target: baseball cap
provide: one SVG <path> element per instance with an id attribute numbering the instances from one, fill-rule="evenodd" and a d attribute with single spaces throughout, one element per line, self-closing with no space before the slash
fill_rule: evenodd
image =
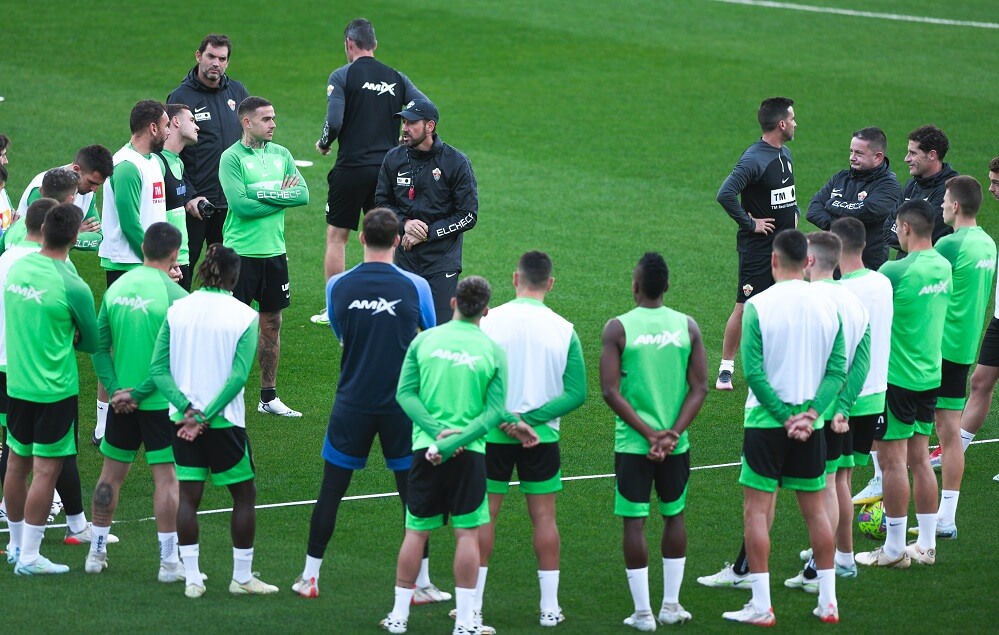
<path id="1" fill-rule="evenodd" d="M 410 121 L 427 120 L 439 121 L 439 114 L 438 110 L 434 104 L 428 100 L 424 99 L 417 99 L 409 102 L 402 111 L 395 114 L 394 118 L 403 117 Z"/>

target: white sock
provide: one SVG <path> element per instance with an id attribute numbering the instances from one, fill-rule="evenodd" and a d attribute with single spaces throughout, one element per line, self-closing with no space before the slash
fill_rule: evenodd
<path id="1" fill-rule="evenodd" d="M 179 558 L 177 548 L 178 539 L 177 532 L 157 532 L 160 552 L 160 561 L 167 563 L 175 563 L 179 562 Z"/>
<path id="2" fill-rule="evenodd" d="M 750 573 L 750 579 L 752 587 L 752 598 L 751 602 L 754 608 L 758 612 L 768 612 L 772 606 L 770 594 L 770 577 L 768 572 L 764 573 Z"/>
<path id="3" fill-rule="evenodd" d="M 5 499 L 0 499 L 0 511 L 4 512 L 5 515 L 6 513 L 6 504 Z"/>
<path id="4" fill-rule="evenodd" d="M 837 606 L 837 601 L 835 587 L 836 577 L 833 569 L 827 569 L 823 570 L 817 570 L 817 576 L 819 587 L 819 595 L 818 602 L 820 607 L 825 608 L 831 604 Z"/>
<path id="5" fill-rule="evenodd" d="M 407 588 L 395 586 L 394 591 L 395 599 L 393 609 L 390 614 L 393 618 L 408 621 L 410 611 L 410 607 L 415 590 L 414 588 Z"/>
<path id="6" fill-rule="evenodd" d="M 58 503 L 56 504 L 62 505 L 62 501 L 61 497 L 58 492 L 58 490 L 54 490 L 53 493 L 53 504 Z"/>
<path id="7" fill-rule="evenodd" d="M 882 478 L 883 474 L 880 464 L 878 460 L 878 452 L 872 450 L 870 454 L 872 463 L 874 468 L 874 478 Z"/>
<path id="8" fill-rule="evenodd" d="M 730 360 L 722 359 L 719 368 L 719 372 L 726 370 L 730 372 L 734 372 L 734 359 Z"/>
<path id="9" fill-rule="evenodd" d="M 475 590 L 475 595 L 473 601 L 473 610 L 481 612 L 482 610 L 483 597 L 484 589 L 488 572 L 488 567 L 479 566 L 478 571 L 478 575 Z"/>
<path id="10" fill-rule="evenodd" d="M 415 584 L 418 589 L 432 585 L 429 576 L 429 558 L 422 558 L 420 569 Z"/>
<path id="11" fill-rule="evenodd" d="M 21 543 L 20 563 L 27 565 L 33 563 L 40 557 L 40 545 L 44 536 L 45 526 L 37 526 L 24 522 Z"/>
<path id="12" fill-rule="evenodd" d="M 467 629 L 472 629 L 474 625 L 474 605 L 476 593 L 476 589 L 472 588 L 465 588 L 455 587 L 456 615 L 455 626 L 459 625 L 463 626 Z"/>
<path id="13" fill-rule="evenodd" d="M 963 451 L 966 452 L 968 447 L 974 439 L 976 435 L 973 433 L 966 431 L 962 429 L 960 433 Z"/>
<path id="14" fill-rule="evenodd" d="M 936 544 L 936 531 L 937 517 L 935 513 L 925 514 L 921 514 L 917 513 L 916 515 L 919 531 L 917 543 L 920 548 L 925 549 L 935 548 Z"/>
<path id="15" fill-rule="evenodd" d="M 906 524 L 907 520 L 907 516 L 897 517 L 889 517 L 885 516 L 886 530 L 886 539 L 883 550 L 886 556 L 893 559 L 898 557 L 905 548 Z"/>
<path id="16" fill-rule="evenodd" d="M 303 580 L 309 580 L 314 578 L 318 580 L 322 563 L 322 558 L 315 558 L 307 555 L 303 575 Z"/>
<path id="17" fill-rule="evenodd" d="M 192 545 L 179 545 L 178 550 L 185 569 L 185 584 L 193 584 L 202 586 L 204 581 L 199 568 L 199 545 L 196 543 Z"/>
<path id="18" fill-rule="evenodd" d="M 8 524 L 10 535 L 9 545 L 11 549 L 16 548 L 20 548 L 23 542 L 24 521 L 10 521 L 8 518 Z"/>
<path id="19" fill-rule="evenodd" d="M 853 553 L 847 552 L 843 552 L 837 549 L 835 553 L 834 563 L 839 566 L 848 568 L 854 565 L 855 561 Z"/>
<path id="20" fill-rule="evenodd" d="M 560 570 L 539 570 L 538 575 L 541 595 L 540 606 L 540 611 L 559 611 L 558 595 Z"/>
<path id="21" fill-rule="evenodd" d="M 940 525 L 951 525 L 955 524 L 956 513 L 960 492 L 959 490 L 942 490 L 940 503 L 937 514 L 937 519 Z"/>
<path id="22" fill-rule="evenodd" d="M 243 549 L 233 547 L 233 574 L 232 579 L 241 584 L 248 582 L 252 577 L 252 570 L 253 548 Z"/>
<path id="23" fill-rule="evenodd" d="M 90 553 L 106 553 L 107 542 L 110 531 L 110 527 L 104 527 L 92 526 L 92 530 L 93 538 L 91 542 L 90 549 Z"/>
<path id="24" fill-rule="evenodd" d="M 70 531 L 74 533 L 78 533 L 85 530 L 87 526 L 87 522 L 84 511 L 78 514 L 70 515 L 66 516 L 68 526 Z"/>
<path id="25" fill-rule="evenodd" d="M 648 567 L 635 569 L 626 569 L 626 573 L 630 590 L 634 603 L 635 613 L 651 613 L 650 595 L 648 581 Z"/>
<path id="26" fill-rule="evenodd" d="M 96 425 L 94 435 L 99 439 L 103 439 L 105 433 L 108 409 L 109 403 L 98 400 L 96 402 Z"/>
<path id="27" fill-rule="evenodd" d="M 679 593 L 684 573 L 686 557 L 681 558 L 663 558 L 664 594 L 663 604 L 677 604 L 679 601 Z"/>

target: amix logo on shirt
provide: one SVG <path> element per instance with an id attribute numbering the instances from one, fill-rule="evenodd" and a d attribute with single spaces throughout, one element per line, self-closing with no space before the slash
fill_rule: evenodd
<path id="1" fill-rule="evenodd" d="M 33 300 L 39 304 L 42 304 L 42 295 L 48 290 L 44 289 L 37 289 L 30 287 L 23 287 L 13 283 L 7 287 L 7 291 L 21 296 L 28 300 Z"/>
<path id="2" fill-rule="evenodd" d="M 443 349 L 436 349 L 431 354 L 431 358 L 438 358 L 454 362 L 452 366 L 467 366 L 470 370 L 475 370 L 475 362 L 482 358 L 479 356 L 472 356 L 465 352 L 448 351 Z"/>
<path id="3" fill-rule="evenodd" d="M 674 332 L 664 331 L 658 334 L 645 334 L 637 336 L 633 343 L 635 346 L 650 345 L 658 345 L 659 350 L 668 345 L 681 347 L 680 337 L 683 332 L 679 330 Z"/>
<path id="4" fill-rule="evenodd" d="M 348 306 L 348 310 L 355 309 L 372 310 L 372 315 L 380 313 L 386 312 L 393 316 L 397 316 L 393 308 L 402 300 L 388 301 L 383 298 L 379 297 L 377 301 L 373 300 L 354 300 Z"/>
<path id="5" fill-rule="evenodd" d="M 141 310 L 143 313 L 148 315 L 147 307 L 155 300 L 151 299 L 144 299 L 139 296 L 129 298 L 125 297 L 116 297 L 112 302 L 113 305 L 130 307 L 132 311 Z"/>
<path id="6" fill-rule="evenodd" d="M 925 286 L 920 290 L 919 295 L 923 295 L 932 294 L 936 295 L 942 293 L 947 293 L 948 289 L 948 281 L 941 281 L 940 283 Z"/>

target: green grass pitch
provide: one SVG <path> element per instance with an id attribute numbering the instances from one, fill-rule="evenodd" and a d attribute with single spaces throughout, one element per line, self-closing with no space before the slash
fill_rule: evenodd
<path id="1" fill-rule="evenodd" d="M 629 275 L 645 250 L 663 251 L 673 273 L 667 303 L 699 320 L 713 373 L 735 293 L 735 227 L 714 200 L 717 188 L 758 132 L 754 113 L 761 99 L 780 93 L 795 98 L 799 127 L 792 149 L 801 208 L 833 172 L 846 166 L 850 132 L 872 124 L 887 130 L 892 167 L 903 182 L 908 176 L 903 159 L 907 131 L 930 121 L 944 128 L 953 143 L 948 162 L 984 183 L 996 146 L 995 29 L 885 20 L 694 0 L 452 2 L 413 6 L 380 0 L 366 2 L 102 3 L 75 5 L 38 0 L 4 5 L 0 51 L 0 130 L 11 136 L 9 190 L 16 199 L 34 173 L 69 161 L 78 147 L 97 142 L 116 150 L 128 139 L 128 111 L 138 99 L 164 99 L 193 64 L 194 48 L 206 32 L 227 32 L 234 41 L 230 74 L 275 103 L 279 121 L 275 140 L 316 165 L 305 169 L 313 203 L 289 212 L 287 223 L 293 304 L 285 314 L 279 385 L 283 400 L 306 415 L 298 421 L 247 415 L 258 471 L 260 505 L 315 499 L 321 474 L 320 448 L 337 378 L 340 350 L 330 332 L 307 321 L 323 304 L 324 177 L 332 160 L 314 154 L 325 111 L 325 80 L 344 60 L 341 29 L 358 14 L 373 20 L 380 42 L 378 58 L 405 71 L 440 107 L 440 136 L 469 155 L 479 180 L 480 218 L 465 242 L 464 270 L 492 280 L 497 303 L 513 297 L 510 276 L 520 252 L 538 247 L 553 255 L 557 282 L 548 304 L 575 323 L 588 364 L 588 403 L 564 420 L 563 471 L 569 477 L 611 473 L 613 418 L 600 397 L 597 368 L 602 325 L 632 306 Z M 13 633 L 103 629 L 122 632 L 373 632 L 391 606 L 395 560 L 401 537 L 399 502 L 391 497 L 346 501 L 322 571 L 320 599 L 308 602 L 288 590 L 302 566 L 311 505 L 259 509 L 254 569 L 283 589 L 275 598 L 235 598 L 226 592 L 231 560 L 227 513 L 202 516 L 202 567 L 210 575 L 206 597 L 189 602 L 180 587 L 157 584 L 155 529 L 151 521 L 151 478 L 140 460 L 122 492 L 108 572 L 93 578 L 82 573 L 85 550 L 61 545 L 61 529 L 49 530 L 44 552 L 73 571 L 56 579 L 21 579 L 0 570 L 0 630 Z M 940 543 L 937 565 L 902 571 L 862 570 L 859 578 L 838 583 L 842 625 L 851 632 L 986 632 L 995 629 L 996 555 L 999 446 L 986 443 L 970 448 L 960 511 L 961 540 Z M 561 633 L 621 633 L 632 608 L 620 553 L 620 521 L 612 516 L 612 479 L 568 481 L 558 503 L 562 538 Z M 686 515 L 690 547 L 681 601 L 694 614 L 693 632 L 738 631 L 719 616 L 749 600 L 746 592 L 705 589 L 694 581 L 735 557 L 741 537 L 741 491 L 734 466 L 693 472 Z M 514 488 L 501 517 L 484 606 L 487 621 L 505 634 L 537 631 L 537 583 L 524 500 Z M 810 613 L 815 597 L 782 588 L 781 581 L 797 572 L 806 534 L 792 497 L 782 493 L 773 534 L 772 589 L 779 631 L 825 631 Z M 729 463 L 739 460 L 744 382 L 733 394 L 711 391 L 691 431 L 693 466 Z M 810 0 L 813 5 L 994 23 L 993 2 Z M 392 492 L 395 486 L 376 449 L 368 469 L 357 474 L 348 496 Z M 453 539 L 444 530 L 432 539 L 432 579 L 450 589 Z M 409 623 L 413 634 L 448 632 L 447 606 L 416 607 Z M 81 438 L 91 436 L 95 381 L 90 360 L 81 358 Z M 660 518 L 648 523 L 653 606 L 663 593 L 657 551 Z M 85 500 L 89 500 L 102 460 L 86 442 L 80 454 Z M 75 254 L 74 261 L 99 296 L 105 286 L 95 255 Z M 999 204 L 986 196 L 981 222 L 994 237 L 999 231 Z M 203 509 L 228 507 L 227 493 L 214 488 L 205 498 Z M 979 438 L 997 437 L 993 414 Z M 246 392 L 251 407 L 258 385 L 255 371 Z M 349 264 L 360 260 L 356 241 L 348 249 Z M 858 487 L 871 475 L 868 467 L 854 477 Z M 857 535 L 857 550 L 877 546 Z"/>

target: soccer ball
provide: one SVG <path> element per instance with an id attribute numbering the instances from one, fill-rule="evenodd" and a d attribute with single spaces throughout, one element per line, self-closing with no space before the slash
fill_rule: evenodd
<path id="1" fill-rule="evenodd" d="M 883 540 L 886 536 L 886 531 L 883 502 L 880 501 L 868 504 L 862 507 L 857 517 L 857 524 L 858 528 L 863 535 L 874 540 Z"/>

